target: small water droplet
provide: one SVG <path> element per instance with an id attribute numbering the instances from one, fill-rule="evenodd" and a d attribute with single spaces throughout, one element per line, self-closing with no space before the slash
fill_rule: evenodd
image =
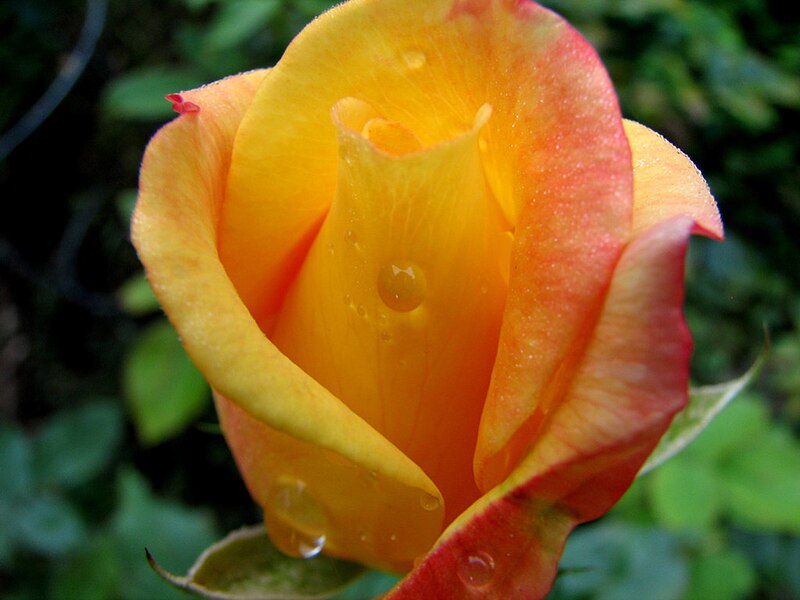
<path id="1" fill-rule="evenodd" d="M 359 305 L 357 308 L 357 314 L 362 317 L 365 317 L 367 313 L 366 309 L 363 305 Z"/>
<path id="2" fill-rule="evenodd" d="M 383 330 L 382 330 L 379 335 L 381 341 L 386 342 L 390 342 L 392 338 L 391 333 L 387 331 Z"/>
<path id="3" fill-rule="evenodd" d="M 358 244 L 358 238 L 354 231 L 350 230 L 348 230 L 345 234 L 345 242 L 353 246 L 357 246 Z"/>
<path id="4" fill-rule="evenodd" d="M 416 49 L 412 49 L 403 53 L 403 59 L 407 67 L 411 70 L 417 70 L 423 67 L 426 63 L 427 59 L 425 54 L 421 51 Z"/>
<path id="5" fill-rule="evenodd" d="M 327 249 L 330 254 L 333 254 L 334 252 L 334 244 L 332 243 L 328 243 L 327 245 Z"/>
<path id="6" fill-rule="evenodd" d="M 440 506 L 440 501 L 438 497 L 434 495 L 430 494 L 426 492 L 422 492 L 420 499 L 420 503 L 423 509 L 427 511 L 432 511 L 437 510 Z"/>
<path id="7" fill-rule="evenodd" d="M 408 312 L 418 307 L 425 300 L 427 289 L 427 283 L 424 273 L 420 267 L 409 261 L 396 261 L 385 266 L 379 271 L 377 285 L 378 292 L 381 299 L 387 307 L 398 312 Z"/>
<path id="8" fill-rule="evenodd" d="M 471 587 L 483 587 L 489 584 L 494 576 L 495 566 L 494 559 L 488 554 L 482 551 L 478 551 L 463 557 L 459 565 L 459 578 L 467 585 Z"/>
<path id="9" fill-rule="evenodd" d="M 319 504 L 309 492 L 304 481 L 292 477 L 286 476 L 277 478 L 268 491 L 264 517 L 267 528 L 272 540 L 279 549 L 288 555 L 309 558 L 319 553 L 322 549 L 326 540 L 325 530 L 327 526 L 327 519 Z"/>
<path id="10" fill-rule="evenodd" d="M 343 299 L 346 306 L 350 306 L 352 302 L 351 298 L 349 294 L 345 294 Z"/>

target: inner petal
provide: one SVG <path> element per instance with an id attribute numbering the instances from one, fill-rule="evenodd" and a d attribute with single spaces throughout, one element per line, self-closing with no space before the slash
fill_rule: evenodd
<path id="1" fill-rule="evenodd" d="M 450 521 L 479 496 L 471 470 L 479 420 L 495 355 L 507 283 L 507 265 L 502 251 L 503 226 L 485 180 L 479 149 L 479 132 L 491 116 L 491 108 L 486 104 L 456 138 L 424 149 L 413 131 L 378 114 L 368 103 L 345 97 L 333 109 L 340 154 L 337 190 L 334 202 L 285 301 L 271 336 L 277 347 L 415 461 L 437 485 L 446 503 L 446 521 Z"/>

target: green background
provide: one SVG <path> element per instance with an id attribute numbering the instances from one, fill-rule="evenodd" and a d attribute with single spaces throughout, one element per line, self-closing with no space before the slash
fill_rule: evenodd
<path id="1" fill-rule="evenodd" d="M 207 389 L 155 305 L 127 237 L 139 161 L 149 136 L 173 114 L 162 95 L 274 62 L 302 25 L 332 3 L 315 0 L 225 0 L 111 1 L 105 18 L 74 0 L 5 0 L 0 6 L 0 131 L 4 141 L 52 83 L 65 75 L 84 22 L 103 27 L 98 42 L 85 53 L 86 69 L 59 105 L 0 161 L 0 597 L 11 599 L 56 598 L 139 599 L 182 597 L 155 577 L 143 558 L 146 545 L 167 569 L 183 572 L 202 549 L 231 529 L 259 521 L 217 428 Z M 792 3 L 776 0 L 555 0 L 547 4 L 567 17 L 599 50 L 617 87 L 625 115 L 650 125 L 687 152 L 707 177 L 724 216 L 728 239 L 724 244 L 694 240 L 688 262 L 687 314 L 696 342 L 692 378 L 698 385 L 726 381 L 745 371 L 762 348 L 765 326 L 773 343 L 770 358 L 759 379 L 685 453 L 640 480 L 606 519 L 581 528 L 569 541 L 553 599 L 735 600 L 800 598 L 800 270 L 797 241 L 800 230 L 800 24 L 789 17 Z M 374 578 L 346 597 L 359 599 L 385 582 Z"/>

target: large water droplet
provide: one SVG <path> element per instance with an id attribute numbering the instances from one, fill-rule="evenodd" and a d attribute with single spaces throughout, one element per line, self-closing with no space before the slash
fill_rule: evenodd
<path id="1" fill-rule="evenodd" d="M 407 67 L 411 70 L 417 70 L 421 68 L 425 65 L 427 60 L 425 55 L 421 50 L 413 49 L 403 53 L 402 57 Z"/>
<path id="2" fill-rule="evenodd" d="M 427 511 L 432 511 L 437 510 L 440 506 L 440 501 L 438 497 L 434 495 L 430 494 L 426 492 L 422 492 L 420 499 L 420 503 L 423 509 Z"/>
<path id="3" fill-rule="evenodd" d="M 322 550 L 326 539 L 325 532 L 327 521 L 325 514 L 302 480 L 291 477 L 279 477 L 269 489 L 265 511 L 265 523 L 273 542 L 280 550 L 289 555 L 307 558 L 314 556 Z"/>
<path id="4" fill-rule="evenodd" d="M 396 261 L 385 266 L 379 271 L 377 285 L 379 296 L 386 306 L 393 310 L 400 312 L 408 312 L 418 307 L 425 300 L 427 289 L 427 283 L 424 273 L 420 267 L 409 261 Z"/>
<path id="5" fill-rule="evenodd" d="M 463 557 L 459 565 L 459 569 L 458 574 L 463 583 L 471 587 L 483 587 L 489 584 L 494 576 L 495 568 L 494 559 L 488 554 L 482 551 L 478 551 Z"/>

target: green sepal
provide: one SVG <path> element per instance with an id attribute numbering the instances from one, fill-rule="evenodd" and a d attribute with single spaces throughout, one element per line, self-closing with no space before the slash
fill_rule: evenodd
<path id="1" fill-rule="evenodd" d="M 308 559 L 292 558 L 281 553 L 270 541 L 262 524 L 236 530 L 204 551 L 190 569 L 186 576 L 177 576 L 167 571 L 157 563 L 149 551 L 145 550 L 148 562 L 156 573 L 175 587 L 206 598 L 221 600 L 305 600 L 329 598 L 343 590 L 366 572 L 364 567 L 356 563 L 339 560 L 323 555 Z"/>
<path id="2" fill-rule="evenodd" d="M 689 399 L 686 408 L 677 415 L 653 452 L 639 471 L 638 476 L 642 476 L 665 462 L 686 448 L 733 399 L 756 377 L 763 367 L 769 354 L 769 346 L 767 345 L 749 369 L 740 377 L 724 383 L 693 388 L 689 391 Z"/>

